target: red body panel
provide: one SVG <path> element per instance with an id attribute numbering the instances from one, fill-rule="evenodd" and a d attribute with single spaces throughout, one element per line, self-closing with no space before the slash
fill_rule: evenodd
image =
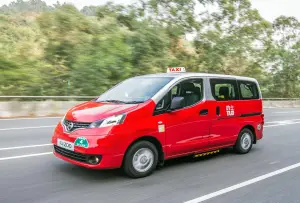
<path id="1" fill-rule="evenodd" d="M 213 147 L 221 146 L 225 146 L 229 145 L 230 146 L 234 145 L 238 137 L 239 132 L 246 126 L 252 126 L 256 131 L 257 129 L 257 125 L 262 124 L 262 100 L 235 100 L 233 101 L 211 101 L 210 106 L 212 110 L 216 116 L 211 120 L 213 120 L 212 125 L 210 128 L 210 146 Z M 256 135 L 258 136 L 257 140 L 262 138 L 261 131 L 257 131 Z M 220 109 L 220 113 L 218 116 L 216 113 L 216 109 L 218 106 Z M 260 115 L 253 115 L 258 114 Z"/>
<path id="2" fill-rule="evenodd" d="M 85 137 L 89 143 L 89 148 L 84 148 L 75 146 L 74 151 L 84 154 L 97 154 L 102 156 L 101 162 L 97 165 L 92 165 L 76 161 L 62 156 L 54 152 L 56 156 L 68 162 L 89 168 L 95 168 L 104 169 L 121 167 L 124 155 L 129 146 L 135 141 L 141 137 L 150 136 L 158 140 L 161 145 L 166 159 L 224 147 L 234 145 L 237 138 L 238 134 L 242 128 L 248 125 L 252 126 L 255 131 L 257 141 L 262 138 L 263 126 L 260 130 L 256 129 L 259 124 L 263 124 L 263 115 L 249 115 L 255 113 L 262 113 L 262 100 L 216 102 L 218 101 L 203 101 L 193 106 L 169 113 L 165 113 L 158 115 L 153 115 L 155 104 L 151 99 L 143 104 L 120 104 L 88 102 L 78 105 L 69 110 L 65 117 L 66 119 L 81 122 L 91 122 L 109 117 L 117 114 L 126 113 L 126 118 L 124 123 L 116 126 L 91 129 L 79 129 L 70 133 L 66 133 L 61 123 L 58 124 L 52 138 L 52 144 L 57 145 L 57 138 L 74 143 L 77 137 Z M 226 106 L 234 106 L 234 115 L 227 116 Z M 200 111 L 207 109 L 209 112 L 205 115 L 200 115 Z M 216 108 L 220 106 L 220 115 L 216 115 Z M 159 131 L 158 125 L 164 125 L 164 130 Z"/>
<path id="3" fill-rule="evenodd" d="M 170 157 L 174 156 L 183 155 L 195 151 L 199 151 L 208 146 L 209 136 L 209 128 L 211 121 L 204 116 L 200 116 L 201 109 L 207 108 L 207 102 L 201 102 L 194 106 L 193 106 L 169 113 L 161 115 L 165 117 L 166 131 L 167 156 Z"/>
<path id="4" fill-rule="evenodd" d="M 88 102 L 87 102 L 77 105 L 69 110 L 66 115 L 65 118 L 69 120 L 83 122 L 93 122 L 114 115 L 123 114 L 121 113 L 131 111 L 138 107 L 138 105 L 136 104 L 131 104 L 123 105 L 111 103 Z"/>

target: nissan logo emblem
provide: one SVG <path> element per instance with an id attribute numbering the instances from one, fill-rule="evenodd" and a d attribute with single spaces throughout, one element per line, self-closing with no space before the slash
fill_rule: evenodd
<path id="1" fill-rule="evenodd" d="M 66 129 L 69 131 L 71 131 L 73 127 L 73 123 L 71 122 L 70 122 L 66 125 Z"/>

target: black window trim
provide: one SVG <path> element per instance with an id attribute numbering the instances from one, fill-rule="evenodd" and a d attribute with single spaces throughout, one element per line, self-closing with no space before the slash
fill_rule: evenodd
<path id="1" fill-rule="evenodd" d="M 197 105 L 204 100 L 205 88 L 204 86 L 205 82 L 205 78 L 203 77 L 191 77 L 189 78 L 184 78 L 178 81 L 171 86 L 168 90 L 166 94 L 170 94 L 169 93 L 172 89 L 172 88 L 181 83 L 186 81 L 195 80 L 201 80 L 202 92 L 200 100 L 196 103 L 192 105 L 184 107 L 185 108 L 178 109 L 171 112 L 174 112 L 182 110 L 189 108 L 191 108 Z M 168 109 L 164 109 L 156 111 L 158 110 L 156 108 L 158 104 L 159 102 L 160 104 L 160 100 L 155 106 L 155 108 L 153 114 L 154 116 L 166 113 Z M 161 98 L 163 99 L 165 96 L 165 95 Z M 180 88 L 181 90 L 181 87 Z"/>

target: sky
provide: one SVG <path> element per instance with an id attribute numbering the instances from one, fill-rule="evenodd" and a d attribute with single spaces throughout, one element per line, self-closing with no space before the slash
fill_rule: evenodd
<path id="1" fill-rule="evenodd" d="M 296 17 L 300 20 L 300 14 L 299 10 L 300 6 L 300 0 L 249 0 L 251 1 L 254 8 L 258 9 L 261 15 L 266 19 L 270 21 L 274 21 L 273 20 L 281 15 L 291 16 L 295 16 Z M 57 2 L 58 1 L 62 3 L 62 2 L 66 2 L 74 4 L 74 5 L 80 9 L 84 6 L 89 5 L 100 5 L 105 3 L 109 0 L 44 0 L 47 4 L 51 5 Z M 134 2 L 134 0 L 112 0 L 113 2 L 118 3 L 128 4 L 129 3 Z M 14 0 L 0 0 L 0 6 L 5 5 L 3 4 L 8 4 Z"/>

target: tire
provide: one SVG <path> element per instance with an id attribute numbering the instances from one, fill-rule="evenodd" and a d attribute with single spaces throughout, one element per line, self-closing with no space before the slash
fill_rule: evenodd
<path id="1" fill-rule="evenodd" d="M 243 128 L 239 134 L 238 138 L 234 147 L 234 150 L 239 154 L 247 154 L 252 148 L 253 144 L 254 136 L 253 132 L 249 129 L 248 128 Z"/>
<path id="2" fill-rule="evenodd" d="M 148 141 L 139 141 L 131 146 L 127 152 L 123 163 L 123 169 L 126 174 L 127 175 L 132 178 L 138 178 L 145 177 L 151 174 L 155 169 L 157 165 L 158 161 L 158 152 L 155 146 L 155 145 Z"/>

